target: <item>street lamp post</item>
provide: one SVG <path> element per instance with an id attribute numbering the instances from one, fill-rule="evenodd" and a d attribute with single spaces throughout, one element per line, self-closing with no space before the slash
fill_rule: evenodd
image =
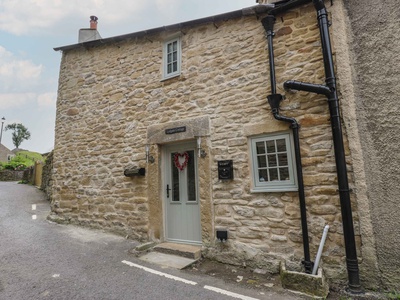
<path id="1" fill-rule="evenodd" d="M 1 144 L 3 130 L 3 126 L 5 119 L 5 117 L 2 117 L 1 121 L 2 120 L 1 126 L 0 137 L 0 146 Z"/>

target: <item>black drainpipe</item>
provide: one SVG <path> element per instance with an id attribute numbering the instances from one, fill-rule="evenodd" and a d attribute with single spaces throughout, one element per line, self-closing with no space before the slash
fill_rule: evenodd
<path id="1" fill-rule="evenodd" d="M 350 292 L 355 293 L 362 293 L 359 277 L 359 272 L 353 224 L 350 197 L 344 148 L 338 99 L 330 39 L 327 12 L 323 0 L 312 0 L 317 12 L 322 48 L 326 81 L 326 85 L 319 85 L 294 81 L 288 81 L 284 83 L 285 89 L 299 90 L 311 92 L 319 94 L 324 94 L 328 99 L 331 120 L 331 124 L 334 146 L 339 191 L 346 255 L 346 259 L 348 275 L 348 287 Z"/>
<path id="2" fill-rule="evenodd" d="M 286 117 L 279 114 L 279 109 L 280 103 L 283 99 L 282 95 L 276 93 L 276 84 L 274 60 L 273 45 L 273 35 L 274 37 L 273 27 L 275 22 L 275 18 L 273 15 L 269 15 L 261 20 L 267 35 L 269 55 L 271 90 L 271 94 L 267 96 L 273 115 L 275 119 L 289 123 L 293 133 L 296 162 L 296 166 L 298 185 L 298 191 L 300 206 L 301 219 L 304 254 L 304 264 L 306 273 L 312 274 L 313 264 L 310 259 L 309 242 L 307 223 L 306 209 L 303 179 L 299 137 L 299 125 L 295 118 Z"/>

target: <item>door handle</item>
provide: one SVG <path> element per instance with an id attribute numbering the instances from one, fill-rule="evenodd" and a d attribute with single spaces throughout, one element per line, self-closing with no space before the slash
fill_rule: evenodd
<path id="1" fill-rule="evenodd" d="M 169 188 L 169 184 L 167 184 L 167 190 L 166 188 L 167 194 L 167 198 L 169 198 L 169 191 L 172 189 Z"/>

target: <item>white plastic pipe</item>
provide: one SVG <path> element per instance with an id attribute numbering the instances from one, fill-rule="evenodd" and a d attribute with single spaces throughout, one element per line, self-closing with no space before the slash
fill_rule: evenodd
<path id="1" fill-rule="evenodd" d="M 319 247 L 316 257 L 314 265 L 312 272 L 312 275 L 316 275 L 321 257 L 325 242 L 329 228 L 329 225 L 326 225 L 324 228 L 322 238 Z"/>

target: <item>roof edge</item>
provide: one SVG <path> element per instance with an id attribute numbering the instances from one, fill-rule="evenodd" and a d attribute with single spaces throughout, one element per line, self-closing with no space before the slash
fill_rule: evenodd
<path id="1" fill-rule="evenodd" d="M 265 13 L 269 13 L 275 15 L 279 14 L 296 7 L 302 5 L 313 2 L 310 0 L 282 0 L 271 4 L 260 4 L 238 10 L 212 16 L 169 25 L 136 32 L 103 39 L 99 39 L 86 42 L 53 48 L 56 51 L 66 51 L 79 48 L 85 48 L 94 47 L 102 44 L 106 44 L 144 36 L 158 33 L 163 31 L 178 30 L 197 25 L 201 25 L 229 19 L 237 18 L 245 16 L 262 14 Z"/>
<path id="2" fill-rule="evenodd" d="M 254 15 L 265 13 L 270 11 L 276 6 L 273 4 L 259 4 L 257 5 L 230 12 L 212 16 L 169 25 L 136 32 L 112 37 L 101 39 L 80 43 L 58 47 L 52 48 L 56 51 L 66 51 L 74 49 L 81 48 L 93 47 L 98 45 L 121 41 L 129 39 L 158 33 L 164 31 L 179 30 L 196 25 L 206 24 L 224 20 L 237 18 L 245 16 Z"/>

